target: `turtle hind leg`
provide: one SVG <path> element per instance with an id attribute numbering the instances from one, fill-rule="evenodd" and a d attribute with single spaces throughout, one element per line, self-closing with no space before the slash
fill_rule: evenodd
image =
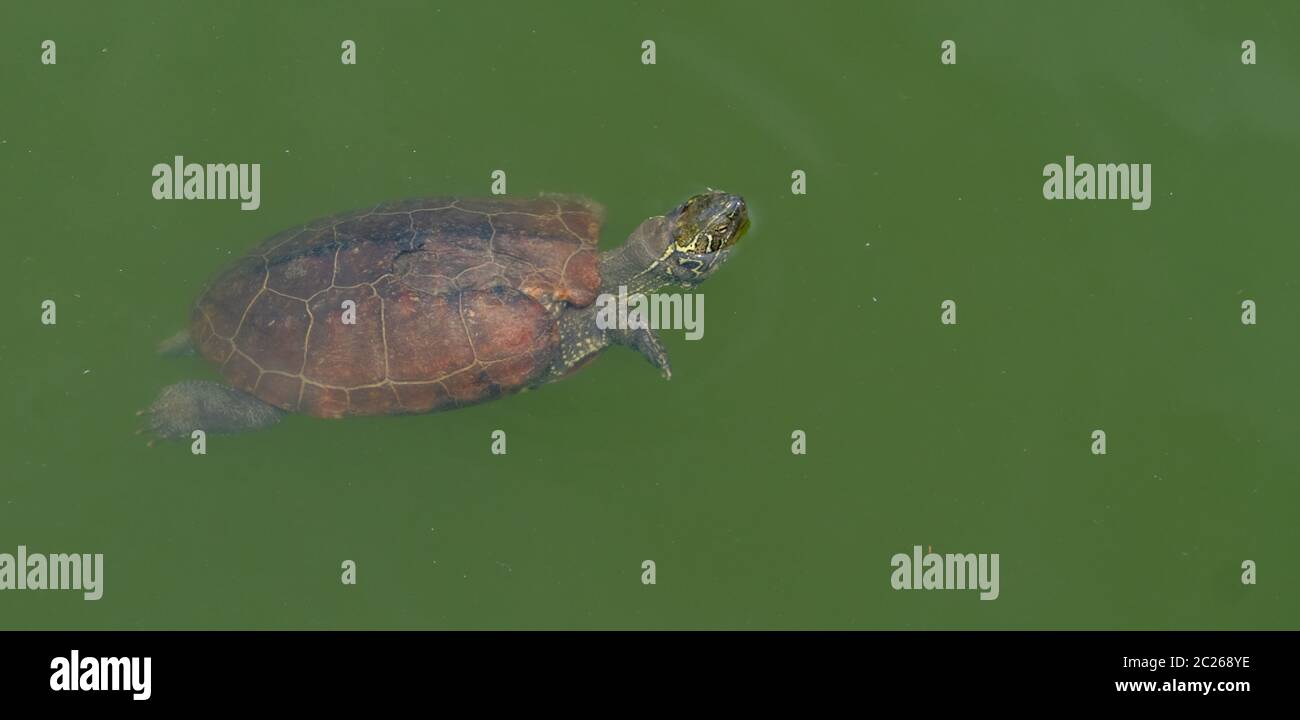
<path id="1" fill-rule="evenodd" d="M 285 413 L 253 396 L 226 385 L 209 381 L 183 381 L 164 388 L 150 407 L 141 413 L 148 416 L 148 429 L 153 435 L 163 438 L 189 438 L 194 430 L 202 430 L 208 433 L 232 433 L 265 428 L 276 424 Z"/>
<path id="2" fill-rule="evenodd" d="M 183 329 L 159 343 L 157 347 L 157 354 L 165 356 L 193 355 L 195 351 L 195 346 L 188 330 Z"/>

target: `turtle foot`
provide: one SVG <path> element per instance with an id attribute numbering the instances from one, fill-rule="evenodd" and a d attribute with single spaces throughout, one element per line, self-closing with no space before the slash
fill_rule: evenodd
<path id="1" fill-rule="evenodd" d="M 253 396 L 223 384 L 209 381 L 183 381 L 164 388 L 154 402 L 139 414 L 146 419 L 146 429 L 153 437 L 168 439 L 189 438 L 195 429 L 209 433 L 231 433 L 264 428 L 275 424 L 282 418 L 284 412 Z"/>
<path id="2" fill-rule="evenodd" d="M 647 329 L 636 329 L 625 332 L 619 341 L 642 354 L 661 374 L 667 380 L 671 379 L 671 369 L 669 359 L 661 340 L 653 330 Z"/>

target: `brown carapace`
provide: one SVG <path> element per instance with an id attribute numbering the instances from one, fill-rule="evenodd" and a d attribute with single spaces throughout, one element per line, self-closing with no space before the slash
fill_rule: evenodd
<path id="1" fill-rule="evenodd" d="M 227 383 L 283 410 L 321 417 L 425 412 L 473 404 L 528 387 L 548 371 L 560 340 L 556 317 L 563 306 L 586 307 L 594 301 L 602 283 L 596 248 L 604 209 L 582 197 L 544 197 L 525 200 L 433 198 L 378 205 L 372 209 L 328 218 L 272 237 L 215 278 L 194 304 L 190 333 L 202 355 L 218 366 Z"/>

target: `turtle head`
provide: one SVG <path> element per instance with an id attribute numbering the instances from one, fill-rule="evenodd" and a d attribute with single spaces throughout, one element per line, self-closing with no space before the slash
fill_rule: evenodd
<path id="1" fill-rule="evenodd" d="M 693 286 L 707 278 L 726 260 L 733 246 L 750 227 L 746 203 L 739 195 L 718 191 L 710 191 L 690 198 L 667 217 L 672 241 L 665 258 L 669 273 L 682 285 Z"/>

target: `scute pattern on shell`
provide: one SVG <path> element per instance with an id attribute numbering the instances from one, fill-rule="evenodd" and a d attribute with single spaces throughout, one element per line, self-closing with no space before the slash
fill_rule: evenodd
<path id="1" fill-rule="evenodd" d="M 229 383 L 283 409 L 322 417 L 425 412 L 475 403 L 524 388 L 546 370 L 558 343 L 555 314 L 565 304 L 582 307 L 594 302 L 600 283 L 596 245 L 604 211 L 588 199 L 565 196 L 544 196 L 530 200 L 433 198 L 402 201 L 315 221 L 272 237 L 216 277 L 196 301 L 190 330 L 203 356 L 217 365 Z M 342 324 L 343 301 L 355 302 L 356 324 Z"/>

